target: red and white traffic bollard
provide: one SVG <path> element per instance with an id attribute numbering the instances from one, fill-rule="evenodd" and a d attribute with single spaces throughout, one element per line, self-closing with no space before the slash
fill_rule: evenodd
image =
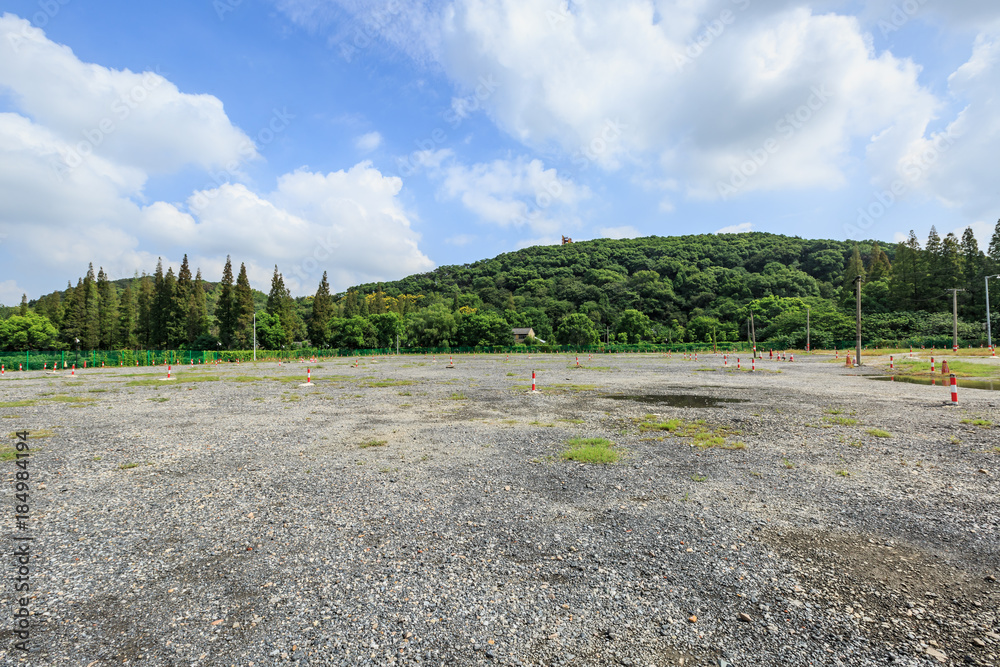
<path id="1" fill-rule="evenodd" d="M 953 353 L 957 353 L 958 347 L 958 345 L 956 344 L 954 345 L 953 346 Z"/>
<path id="2" fill-rule="evenodd" d="M 167 378 L 168 380 L 171 379 L 171 365 L 168 365 L 167 374 Z"/>
<path id="3" fill-rule="evenodd" d="M 751 370 L 754 371 L 755 371 L 755 359 L 752 359 L 752 365 Z"/>
<path id="4" fill-rule="evenodd" d="M 5 367 L 4 365 L 0 365 L 0 375 L 4 375 L 5 373 Z"/>
<path id="5" fill-rule="evenodd" d="M 72 366 L 71 372 L 71 376 L 75 376 L 75 362 Z"/>
<path id="6" fill-rule="evenodd" d="M 307 384 L 310 384 L 311 382 L 311 369 L 309 368 L 307 368 Z"/>
<path id="7" fill-rule="evenodd" d="M 19 371 L 23 371 L 23 364 L 19 364 Z"/>
<path id="8" fill-rule="evenodd" d="M 47 362 L 44 362 L 43 365 L 43 371 L 47 370 Z"/>
<path id="9" fill-rule="evenodd" d="M 741 361 L 739 357 L 737 359 L 737 369 L 740 370 L 741 370 Z"/>
<path id="10" fill-rule="evenodd" d="M 576 367 L 578 367 L 580 366 L 579 362 L 579 358 L 580 357 L 576 356 Z"/>
<path id="11" fill-rule="evenodd" d="M 894 371 L 894 360 L 892 355 L 890 355 L 890 371 Z"/>
<path id="12" fill-rule="evenodd" d="M 789 360 L 791 362 L 795 361 L 794 360 L 794 354 L 791 354 Z"/>
<path id="13" fill-rule="evenodd" d="M 532 372 L 532 387 L 531 391 L 535 392 L 537 391 L 536 386 L 536 374 L 534 370 Z"/>
<path id="14" fill-rule="evenodd" d="M 724 355 L 724 367 L 727 367 L 728 365 L 728 355 Z"/>
<path id="15" fill-rule="evenodd" d="M 932 375 L 935 371 L 935 364 L 934 359 L 935 358 L 931 357 L 930 362 L 930 371 Z"/>
<path id="16" fill-rule="evenodd" d="M 951 399 L 952 403 L 957 405 L 958 401 L 957 394 L 957 379 L 955 374 L 950 374 L 951 394 Z"/>

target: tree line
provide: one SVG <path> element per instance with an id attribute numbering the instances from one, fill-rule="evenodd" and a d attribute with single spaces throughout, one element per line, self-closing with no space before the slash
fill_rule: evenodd
<path id="1" fill-rule="evenodd" d="M 325 272 L 313 295 L 293 299 L 276 265 L 268 295 L 251 288 L 244 263 L 234 279 L 232 261 L 228 257 L 219 283 L 206 282 L 198 269 L 192 276 L 186 254 L 177 273 L 159 261 L 154 272 L 112 282 L 103 270 L 91 269 L 74 285 L 4 311 L 0 329 L 0 345 L 8 349 L 250 349 L 254 340 L 254 318 L 258 346 L 271 350 L 296 346 L 366 348 L 455 346 L 512 344 L 512 327 L 532 327 L 539 341 L 577 344 L 648 341 L 681 343 L 746 340 L 752 312 L 758 340 L 780 347 L 804 346 L 806 310 L 809 314 L 814 348 L 853 338 L 855 279 L 861 277 L 865 338 L 894 339 L 951 335 L 950 288 L 966 289 L 960 300 L 960 335 L 973 341 L 985 337 L 985 276 L 1000 273 L 1000 221 L 986 249 L 981 250 L 971 229 L 941 237 L 933 227 L 924 246 L 913 233 L 896 245 L 867 241 L 852 243 L 759 233 L 588 241 L 562 246 L 534 247 L 461 266 L 447 266 L 396 281 L 361 285 L 333 295 Z"/>

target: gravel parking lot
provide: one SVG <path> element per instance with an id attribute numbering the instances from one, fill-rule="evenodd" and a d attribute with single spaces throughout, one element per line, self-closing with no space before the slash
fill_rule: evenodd
<path id="1" fill-rule="evenodd" d="M 959 407 L 948 406 L 949 388 L 871 381 L 876 368 L 849 369 L 827 356 L 796 357 L 794 362 L 758 361 L 756 373 L 724 366 L 722 356 L 604 355 L 579 360 L 567 355 L 454 357 L 409 357 L 291 363 L 174 367 L 177 380 L 162 381 L 166 368 L 6 373 L 0 388 L 5 431 L 31 430 L 32 589 L 30 654 L 12 649 L 17 637 L 6 623 L 0 648 L 3 664 L 62 665 L 693 665 L 996 665 L 1000 659 L 1000 393 L 960 389 Z M 617 463 L 591 465 L 561 458 L 572 438 L 607 438 L 621 457 Z M 14 531 L 15 460 L 3 459 L 7 544 Z M 539 393 L 530 393 L 531 371 L 536 370 Z M 315 385 L 302 387 L 308 365 Z M 16 572 L 8 557 L 6 579 Z"/>

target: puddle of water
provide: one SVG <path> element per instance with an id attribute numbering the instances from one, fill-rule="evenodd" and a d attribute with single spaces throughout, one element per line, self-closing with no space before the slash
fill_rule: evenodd
<path id="1" fill-rule="evenodd" d="M 723 398 L 700 395 L 689 395 L 609 395 L 605 397 L 615 400 L 628 400 L 641 403 L 665 405 L 672 407 L 691 408 L 713 408 L 725 403 L 745 403 L 750 401 L 746 399 Z"/>
<path id="2" fill-rule="evenodd" d="M 950 386 L 950 378 L 946 377 L 941 379 L 926 377 L 900 376 L 870 376 L 870 379 L 881 381 L 899 382 L 935 386 Z M 1000 380 L 965 379 L 957 378 L 957 387 L 965 388 L 1000 391 Z"/>

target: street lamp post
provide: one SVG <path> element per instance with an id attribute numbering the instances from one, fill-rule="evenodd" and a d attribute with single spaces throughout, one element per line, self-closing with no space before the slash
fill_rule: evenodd
<path id="1" fill-rule="evenodd" d="M 985 277 L 985 291 L 986 305 L 987 323 L 988 345 L 992 350 L 991 327 L 990 301 L 989 299 L 988 280 L 991 278 L 1000 278 L 1000 274 L 996 275 Z"/>
<path id="2" fill-rule="evenodd" d="M 253 358 L 256 362 L 256 350 L 257 346 L 256 335 L 256 314 L 254 311 L 253 318 Z"/>
<path id="3" fill-rule="evenodd" d="M 807 310 L 807 335 L 806 348 L 806 352 L 810 352 L 810 306 L 806 306 Z"/>

